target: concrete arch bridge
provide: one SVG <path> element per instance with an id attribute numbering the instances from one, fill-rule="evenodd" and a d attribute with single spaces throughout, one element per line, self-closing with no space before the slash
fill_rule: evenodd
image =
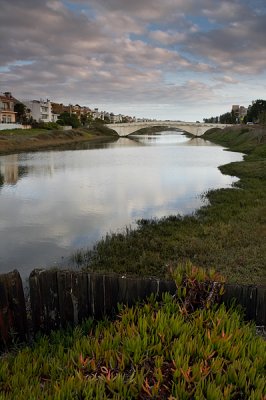
<path id="1" fill-rule="evenodd" d="M 156 126 L 168 128 L 176 128 L 180 130 L 191 134 L 195 136 L 200 136 L 204 134 L 208 130 L 212 128 L 219 128 L 223 129 L 228 126 L 232 126 L 230 124 L 198 123 L 193 122 L 171 121 L 150 121 L 148 122 L 121 123 L 106 124 L 107 127 L 117 132 L 119 136 L 127 136 L 139 130 L 144 128 Z"/>

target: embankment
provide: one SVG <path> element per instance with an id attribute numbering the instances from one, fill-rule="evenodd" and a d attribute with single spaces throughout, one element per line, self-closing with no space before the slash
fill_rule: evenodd
<path id="1" fill-rule="evenodd" d="M 117 137 L 117 134 L 113 131 L 101 125 L 95 125 L 90 128 L 80 128 L 67 131 L 59 130 L 32 129 L 28 130 L 12 130 L 0 131 L 0 154 L 8 154 L 29 151 L 36 151 L 84 142 L 91 141 L 97 141 L 105 139 Z"/>

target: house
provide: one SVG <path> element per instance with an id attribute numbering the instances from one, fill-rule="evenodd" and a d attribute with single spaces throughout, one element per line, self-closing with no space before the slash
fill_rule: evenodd
<path id="1" fill-rule="evenodd" d="M 52 113 L 52 109 L 50 100 L 45 100 L 39 99 L 41 100 L 24 100 L 23 103 L 30 111 L 30 113 L 33 119 L 34 120 L 38 122 L 53 122 Z"/>
<path id="2" fill-rule="evenodd" d="M 122 122 L 122 116 L 121 114 L 115 115 L 114 113 L 110 113 L 110 122 L 113 123 L 118 123 Z"/>
<path id="3" fill-rule="evenodd" d="M 66 112 L 70 114 L 75 114 L 79 120 L 81 120 L 81 116 L 90 115 L 92 115 L 92 112 L 90 108 L 85 106 L 79 106 L 78 104 L 74 105 L 70 104 L 67 106 L 62 103 L 59 103 L 51 102 L 52 112 L 52 116 L 54 123 L 59 117 L 61 113 L 62 115 L 65 111 Z"/>
<path id="4" fill-rule="evenodd" d="M 2 94 L 0 94 L 0 124 L 3 123 L 8 123 L 8 124 L 17 122 L 16 121 L 16 113 L 14 110 L 14 105 L 16 101 L 10 92 L 6 92 Z"/>
<path id="5" fill-rule="evenodd" d="M 70 106 L 66 106 L 62 103 L 59 103 L 51 102 L 52 112 L 53 114 L 57 114 L 59 115 L 65 112 L 71 113 L 70 112 Z"/>

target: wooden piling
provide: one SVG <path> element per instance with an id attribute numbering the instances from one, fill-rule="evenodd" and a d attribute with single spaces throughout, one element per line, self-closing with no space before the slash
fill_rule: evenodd
<path id="1" fill-rule="evenodd" d="M 58 295 L 59 308 L 60 320 L 60 326 L 65 327 L 69 324 L 72 325 L 76 325 L 82 321 L 89 316 L 89 311 L 90 303 L 88 295 L 88 284 L 87 273 L 72 271 L 57 271 Z"/>
<path id="2" fill-rule="evenodd" d="M 28 332 L 25 299 L 21 278 L 18 271 L 16 270 L 6 274 L 0 275 L 0 346 L 2 347 L 18 341 L 23 341 L 27 339 Z"/>
<path id="3" fill-rule="evenodd" d="M 60 327 L 59 298 L 58 293 L 57 274 L 57 270 L 33 270 L 29 277 L 30 293 L 32 317 L 33 330 L 36 332 L 40 331 L 45 332 L 49 332 Z"/>

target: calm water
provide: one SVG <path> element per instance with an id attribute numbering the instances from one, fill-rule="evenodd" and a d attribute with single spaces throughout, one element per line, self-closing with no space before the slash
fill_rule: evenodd
<path id="1" fill-rule="evenodd" d="M 0 273 L 17 268 L 25 278 L 33 268 L 48 267 L 67 261 L 68 256 L 77 249 L 90 247 L 108 232 L 123 229 L 126 225 L 134 227 L 135 220 L 142 218 L 159 217 L 171 214 L 187 214 L 192 212 L 203 204 L 201 194 L 209 189 L 229 186 L 237 179 L 221 174 L 217 168 L 219 165 L 243 159 L 241 154 L 224 151 L 222 147 L 217 146 L 198 138 L 192 140 L 176 132 L 165 132 L 160 135 L 135 136 L 130 139 L 121 138 L 114 142 L 95 145 L 84 145 L 82 149 L 17 154 L 0 157 L 0 172 L 3 183 L 0 187 Z"/>

